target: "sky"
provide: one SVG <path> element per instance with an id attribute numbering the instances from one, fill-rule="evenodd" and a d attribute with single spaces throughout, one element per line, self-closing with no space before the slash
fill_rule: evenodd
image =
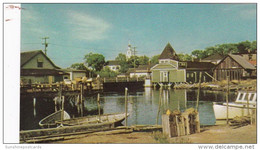
<path id="1" fill-rule="evenodd" d="M 126 53 L 128 43 L 130 42 L 132 46 L 136 46 L 137 54 L 140 56 L 145 55 L 149 57 L 160 54 L 168 42 L 170 43 L 177 53 L 182 53 L 191 54 L 192 50 L 203 49 L 217 44 L 232 43 L 236 43 L 247 40 L 252 41 L 256 40 L 257 35 L 256 16 L 256 4 L 160 4 L 152 4 L 22 4 L 21 19 L 21 51 L 44 50 L 43 37 L 50 37 L 47 41 L 49 44 L 47 48 L 47 56 L 59 67 L 66 68 L 75 63 L 82 63 L 85 55 L 91 52 L 103 54 L 106 60 L 113 60 L 120 53 Z"/>

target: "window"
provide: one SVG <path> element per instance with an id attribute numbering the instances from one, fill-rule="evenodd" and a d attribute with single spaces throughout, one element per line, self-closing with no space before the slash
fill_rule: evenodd
<path id="1" fill-rule="evenodd" d="M 187 78 L 189 78 L 189 75 L 191 74 L 187 73 Z"/>
<path id="2" fill-rule="evenodd" d="M 42 68 L 43 66 L 43 62 L 42 58 L 38 58 L 37 61 L 37 66 L 38 68 Z"/>

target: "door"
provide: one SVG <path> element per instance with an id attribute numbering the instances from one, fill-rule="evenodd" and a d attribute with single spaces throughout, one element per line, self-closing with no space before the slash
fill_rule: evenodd
<path id="1" fill-rule="evenodd" d="M 160 82 L 169 82 L 169 72 L 167 71 L 161 71 L 160 74 Z"/>

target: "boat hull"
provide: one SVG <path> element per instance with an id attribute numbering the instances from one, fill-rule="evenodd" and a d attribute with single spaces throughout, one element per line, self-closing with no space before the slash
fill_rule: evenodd
<path id="1" fill-rule="evenodd" d="M 238 105 L 232 106 L 232 105 L 228 107 L 228 118 L 231 119 L 236 118 L 234 117 L 249 116 L 247 115 L 252 114 L 255 109 L 255 107 L 249 107 L 249 111 L 248 112 L 248 108 L 244 105 Z M 222 120 L 227 119 L 227 106 L 222 104 L 213 103 L 213 107 L 216 120 Z M 249 112 L 249 114 L 247 113 Z"/>

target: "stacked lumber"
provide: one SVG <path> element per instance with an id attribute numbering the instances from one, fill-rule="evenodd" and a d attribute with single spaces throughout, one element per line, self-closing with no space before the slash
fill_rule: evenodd
<path id="1" fill-rule="evenodd" d="M 173 137 L 187 135 L 197 133 L 201 132 L 200 131 L 200 127 L 199 114 L 194 108 L 190 108 L 185 111 L 186 112 L 181 113 L 180 111 L 176 110 L 171 113 L 169 113 L 162 115 L 162 123 L 163 133 L 167 135 L 169 135 L 169 137 Z"/>

